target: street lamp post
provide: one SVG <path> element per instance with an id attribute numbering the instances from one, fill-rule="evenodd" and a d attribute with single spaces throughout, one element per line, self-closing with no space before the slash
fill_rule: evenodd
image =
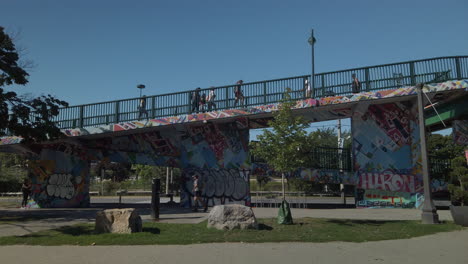
<path id="1" fill-rule="evenodd" d="M 311 56 L 312 63 L 311 82 L 311 86 L 312 92 L 311 90 L 312 98 L 316 97 L 315 96 L 315 82 L 314 78 L 315 74 L 314 65 L 314 47 L 316 40 L 314 37 L 314 32 L 312 28 L 311 31 L 311 35 L 309 39 L 308 38 L 308 42 L 311 46 L 312 55 Z"/>
<path id="2" fill-rule="evenodd" d="M 138 84 L 140 85 L 137 85 L 137 87 L 140 91 L 140 99 L 142 96 L 142 89 L 146 88 L 144 87 L 146 86 L 142 84 Z"/>
<path id="3" fill-rule="evenodd" d="M 426 141 L 426 132 L 424 118 L 423 99 L 422 90 L 423 84 L 418 84 L 417 87 L 418 109 L 418 117 L 420 133 L 421 153 L 422 162 L 423 180 L 424 195 L 424 199 L 421 218 L 423 224 L 435 224 L 439 223 L 439 218 L 436 209 L 432 200 L 432 197 L 430 187 L 429 166 L 428 161 Z"/>

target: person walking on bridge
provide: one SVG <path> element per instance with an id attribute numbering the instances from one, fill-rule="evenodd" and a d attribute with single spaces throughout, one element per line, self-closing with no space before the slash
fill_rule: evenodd
<path id="1" fill-rule="evenodd" d="M 241 87 L 243 83 L 243 80 L 238 80 L 234 89 L 235 101 L 234 106 L 237 106 L 237 104 L 240 100 L 240 102 L 243 107 L 245 107 L 244 100 L 244 96 Z"/>
<path id="2" fill-rule="evenodd" d="M 208 107 L 208 111 L 216 110 L 216 103 L 214 101 L 216 96 L 214 87 L 211 87 L 211 88 L 208 94 L 207 99 Z"/>
<path id="3" fill-rule="evenodd" d="M 360 81 L 359 80 L 356 76 L 357 75 L 353 73 L 352 76 L 353 81 L 352 84 L 352 92 L 355 93 L 360 93 L 361 85 Z"/>
<path id="4" fill-rule="evenodd" d="M 146 109 L 146 96 L 144 96 L 140 99 L 138 109 L 139 109 L 139 113 L 138 120 L 140 120 L 143 115 L 144 114 L 147 120 L 148 118 L 148 113 Z"/>
<path id="5" fill-rule="evenodd" d="M 191 101 L 192 107 L 191 111 L 192 113 L 194 112 L 199 113 L 200 101 L 200 94 L 201 88 L 199 87 L 194 91 L 192 92 Z"/>
<path id="6" fill-rule="evenodd" d="M 305 78 L 304 83 L 304 88 L 305 94 L 305 98 L 307 98 L 311 97 L 311 89 L 310 85 L 307 78 L 306 80 Z"/>

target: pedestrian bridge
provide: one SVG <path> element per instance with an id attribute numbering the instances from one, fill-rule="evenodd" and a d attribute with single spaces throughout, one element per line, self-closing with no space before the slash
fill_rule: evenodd
<path id="1" fill-rule="evenodd" d="M 314 84 L 315 92 L 310 96 L 317 99 L 352 95 L 352 74 L 355 74 L 362 83 L 361 92 L 365 93 L 382 91 L 414 86 L 418 83 L 433 84 L 448 81 L 468 79 L 468 56 L 459 56 L 455 57 L 443 57 L 387 64 L 315 74 Z M 126 99 L 73 106 L 61 109 L 59 115 L 55 120 L 62 129 L 93 127 L 137 120 L 139 97 Z M 245 83 L 241 86 L 245 97 L 245 108 L 259 107 L 277 103 L 282 99 L 286 87 L 292 89 L 292 99 L 303 100 L 308 99 L 305 84 L 306 80 L 310 84 L 311 75 L 293 77 Z M 160 119 L 175 116 L 191 115 L 190 90 L 167 94 L 155 95 L 147 97 L 147 109 L 150 119 Z M 218 111 L 237 109 L 235 105 L 234 92 L 234 84 L 214 87 L 216 97 L 215 101 Z M 211 88 L 205 88 L 200 91 L 207 94 Z M 335 99 L 326 99 L 330 101 Z"/>
<path id="2" fill-rule="evenodd" d="M 278 79 L 245 83 L 241 86 L 245 99 L 244 105 L 235 104 L 235 84 L 201 89 L 200 93 L 208 94 L 210 89 L 214 89 L 216 110 L 203 113 L 192 113 L 191 96 L 193 90 L 167 94 L 155 95 L 146 97 L 146 110 L 149 116 L 144 121 L 138 121 L 140 98 L 133 98 L 72 106 L 60 109 L 59 114 L 54 120 L 67 136 L 77 136 L 142 128 L 173 124 L 177 124 L 228 118 L 248 117 L 251 121 L 262 117 L 252 128 L 265 126 L 264 117 L 271 117 L 270 112 L 276 110 L 286 88 L 291 88 L 291 98 L 299 103 L 296 108 L 310 108 L 309 119 L 314 122 L 342 118 L 344 114 L 323 114 L 339 107 L 350 108 L 350 104 L 372 100 L 376 100 L 380 102 L 406 100 L 405 96 L 415 96 L 414 86 L 420 82 L 436 88 L 438 84 L 445 83 L 452 88 L 463 88 L 463 85 L 452 85 L 454 81 L 468 80 L 468 56 L 457 56 L 455 57 L 443 57 L 364 67 L 316 74 L 314 80 L 313 93 L 307 93 L 307 83 L 310 83 L 311 76 L 307 75 Z M 468 115 L 466 108 L 463 104 L 465 96 L 448 99 L 440 94 L 433 101 L 440 110 L 437 116 L 432 107 L 426 110 L 426 123 L 433 130 L 444 128 L 440 120 L 442 118 L 448 126 L 451 120 Z M 352 93 L 352 74 L 356 74 L 362 85 L 359 93 Z M 445 91 L 447 87 L 431 89 L 433 93 Z M 14 140 L 10 137 L 3 140 L 1 144 Z"/>
<path id="3" fill-rule="evenodd" d="M 356 193 L 357 205 L 363 207 L 418 207 L 422 202 L 422 172 L 416 84 L 422 83 L 426 101 L 431 100 L 426 110 L 426 127 L 432 130 L 439 129 L 445 125 L 457 127 L 458 141 L 466 143 L 468 127 L 466 123 L 468 90 L 468 56 L 435 58 L 358 68 L 314 75 L 314 90 L 310 95 L 307 91 L 310 75 L 241 84 L 246 105 L 235 105 L 235 84 L 202 89 L 201 94 L 214 89 L 216 96 L 216 110 L 202 113 L 192 113 L 190 91 L 150 96 L 146 98 L 147 119 L 138 121 L 138 106 L 140 98 L 135 98 L 67 107 L 61 109 L 55 121 L 68 138 L 55 141 L 31 145 L 21 144 L 22 139 L 14 136 L 0 138 L 0 151 L 20 153 L 32 160 L 29 167 L 33 176 L 33 196 L 39 207 L 85 207 L 89 205 L 89 161 L 116 162 L 183 168 L 183 178 L 181 203 L 189 207 L 193 193 L 191 176 L 197 174 L 205 185 L 204 196 L 222 203 L 228 200 L 240 201 L 246 204 L 250 204 L 249 185 L 250 174 L 264 169 L 254 168 L 249 155 L 249 129 L 267 127 L 273 112 L 277 110 L 287 88 L 291 89 L 291 97 L 295 101 L 294 112 L 303 116 L 311 122 L 351 118 L 353 147 L 349 170 L 314 168 L 304 168 L 297 172 L 297 176 L 308 180 L 339 183 L 356 186 L 360 191 Z M 357 76 L 362 85 L 360 91 L 352 93 L 352 74 Z M 430 104 L 440 111 L 437 115 Z"/>

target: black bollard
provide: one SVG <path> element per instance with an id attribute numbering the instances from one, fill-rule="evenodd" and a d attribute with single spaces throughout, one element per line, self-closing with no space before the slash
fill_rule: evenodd
<path id="1" fill-rule="evenodd" d="M 151 215 L 152 219 L 157 220 L 159 219 L 160 203 L 160 179 L 153 178 L 152 183 L 152 191 L 151 210 Z"/>

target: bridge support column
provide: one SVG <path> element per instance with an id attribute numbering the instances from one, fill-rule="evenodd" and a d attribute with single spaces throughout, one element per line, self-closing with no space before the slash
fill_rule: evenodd
<path id="1" fill-rule="evenodd" d="M 418 97 L 418 108 L 420 136 L 421 147 L 422 163 L 423 182 L 424 192 L 424 201 L 422 209 L 422 223 L 427 224 L 434 224 L 439 223 L 439 218 L 436 209 L 432 200 L 432 195 L 430 185 L 430 181 L 428 160 L 426 142 L 426 130 L 424 122 L 424 113 L 422 93 L 423 93 L 422 89 L 423 85 L 418 83 L 417 87 Z"/>
<path id="2" fill-rule="evenodd" d="M 82 151 L 77 151 L 70 146 L 58 145 L 51 149 L 42 149 L 37 159 L 29 161 L 29 167 L 30 171 L 29 175 L 32 183 L 32 192 L 31 196 L 34 201 L 30 206 L 44 208 L 89 207 L 90 203 L 89 186 L 90 181 L 89 166 L 89 162 L 79 154 Z"/>

